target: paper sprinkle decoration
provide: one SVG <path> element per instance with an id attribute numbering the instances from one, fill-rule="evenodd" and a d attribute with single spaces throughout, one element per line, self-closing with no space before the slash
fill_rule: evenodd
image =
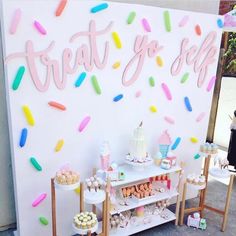
<path id="1" fill-rule="evenodd" d="M 122 44 L 119 36 L 117 32 L 112 32 L 112 37 L 116 47 L 119 49 L 123 48 L 122 47 Z"/>
<path id="2" fill-rule="evenodd" d="M 39 216 L 39 220 L 41 224 L 46 226 L 47 224 L 48 226 L 48 221 L 45 217 L 41 216 L 40 218 Z"/>
<path id="3" fill-rule="evenodd" d="M 159 56 L 156 57 L 156 62 L 158 66 L 163 67 L 164 64 L 162 58 Z"/>
<path id="4" fill-rule="evenodd" d="M 149 23 L 146 18 L 143 18 L 142 21 L 143 28 L 144 28 L 146 32 L 151 32 L 151 28 Z"/>
<path id="5" fill-rule="evenodd" d="M 46 35 L 47 33 L 46 29 L 37 21 L 35 19 L 34 24 L 34 25 L 38 32 L 42 34 L 42 35 Z"/>
<path id="6" fill-rule="evenodd" d="M 85 79 L 87 74 L 85 73 L 87 72 L 82 72 L 79 76 L 75 83 L 75 87 L 80 87 L 83 82 Z"/>
<path id="7" fill-rule="evenodd" d="M 123 94 L 120 94 L 118 95 L 112 99 L 114 100 L 112 101 L 116 102 L 120 101 L 123 97 Z"/>
<path id="8" fill-rule="evenodd" d="M 171 32 L 171 23 L 169 11 L 164 11 L 163 15 L 164 13 L 163 17 L 164 15 L 164 18 L 165 28 L 167 32 Z"/>
<path id="9" fill-rule="evenodd" d="M 149 83 L 151 87 L 155 87 L 155 81 L 153 77 L 151 77 L 153 76 L 149 77 Z"/>
<path id="10" fill-rule="evenodd" d="M 151 112 L 156 113 L 157 111 L 157 110 L 156 106 L 152 105 L 153 106 L 149 106 L 151 107 L 149 108 Z"/>
<path id="11" fill-rule="evenodd" d="M 121 63 L 119 62 L 121 61 L 116 61 L 118 62 L 115 62 L 112 66 L 113 69 L 118 69 L 119 68 Z"/>
<path id="12" fill-rule="evenodd" d="M 192 107 L 190 101 L 188 97 L 184 97 L 184 101 L 186 108 L 189 112 L 192 112 Z"/>
<path id="13" fill-rule="evenodd" d="M 196 25 L 195 27 L 195 31 L 198 36 L 201 36 L 202 32 L 201 33 L 201 29 L 199 25 Z"/>
<path id="14" fill-rule="evenodd" d="M 202 113 L 201 112 L 197 118 L 196 117 L 196 122 L 200 122 L 205 116 L 206 114 L 207 113 L 203 112 Z"/>
<path id="15" fill-rule="evenodd" d="M 27 128 L 23 128 L 21 132 L 21 135 L 19 145 L 20 147 L 24 147 L 27 139 L 28 132 Z"/>
<path id="16" fill-rule="evenodd" d="M 55 13 L 55 14 L 57 17 L 61 15 L 66 5 L 68 0 L 61 0 L 59 4 Z"/>
<path id="17" fill-rule="evenodd" d="M 218 18 L 220 19 L 217 19 L 217 24 L 219 28 L 223 28 L 224 24 L 225 23 L 221 20 L 223 19 Z"/>
<path id="18" fill-rule="evenodd" d="M 17 90 L 22 80 L 23 76 L 25 72 L 25 68 L 24 66 L 20 66 L 18 70 L 12 85 L 12 89 L 15 90 Z"/>
<path id="19" fill-rule="evenodd" d="M 191 137 L 190 140 L 192 143 L 198 143 L 198 139 L 195 137 Z"/>
<path id="20" fill-rule="evenodd" d="M 209 82 L 207 88 L 207 92 L 210 92 L 213 87 L 214 87 L 215 83 L 215 82 L 217 78 L 216 76 L 213 76 Z"/>
<path id="21" fill-rule="evenodd" d="M 135 97 L 138 98 L 141 96 L 142 92 L 140 90 L 135 93 Z"/>
<path id="22" fill-rule="evenodd" d="M 95 91 L 98 95 L 101 95 L 102 91 L 101 93 L 101 89 L 97 80 L 96 76 L 93 75 L 91 78 L 91 80 L 93 87 Z"/>
<path id="23" fill-rule="evenodd" d="M 189 73 L 185 73 L 182 77 L 181 79 L 181 83 L 185 83 L 188 79 L 189 77 Z"/>
<path id="24" fill-rule="evenodd" d="M 30 109 L 27 105 L 23 105 L 25 106 L 22 106 L 22 109 L 23 111 L 28 124 L 31 126 L 34 126 L 35 125 L 35 121 Z"/>
<path id="25" fill-rule="evenodd" d="M 43 200 L 46 200 L 44 199 L 48 196 L 47 195 L 46 193 L 43 193 L 40 195 L 33 201 L 32 206 L 35 207 L 39 205 Z"/>
<path id="26" fill-rule="evenodd" d="M 165 94 L 167 99 L 170 100 L 172 100 L 172 96 L 170 91 L 168 87 L 165 83 L 161 83 L 163 84 L 161 85 L 163 90 Z"/>
<path id="27" fill-rule="evenodd" d="M 60 110 L 65 111 L 66 109 L 66 107 L 64 105 L 54 101 L 52 101 L 48 103 L 49 105 L 50 106 Z"/>
<path id="28" fill-rule="evenodd" d="M 42 167 L 41 166 L 38 162 L 34 157 L 31 157 L 30 160 L 30 162 L 37 171 L 42 171 Z"/>
<path id="29" fill-rule="evenodd" d="M 186 15 L 186 17 L 185 15 L 179 23 L 179 27 L 184 27 L 187 23 L 189 19 L 189 16 Z"/>
<path id="30" fill-rule="evenodd" d="M 55 152 L 59 152 L 62 148 L 64 145 L 64 140 L 62 139 L 60 140 L 58 140 L 58 141 L 55 148 Z"/>
<path id="31" fill-rule="evenodd" d="M 171 150 L 175 150 L 179 145 L 181 141 L 181 137 L 177 137 L 174 143 L 171 148 Z"/>
<path id="32" fill-rule="evenodd" d="M 91 118 L 90 116 L 86 116 L 82 121 L 79 126 L 79 130 L 78 128 L 79 132 L 81 132 L 85 129 L 89 122 L 90 122 Z"/>
<path id="33" fill-rule="evenodd" d="M 19 9 L 16 9 L 13 15 L 11 23 L 9 32 L 11 33 L 9 34 L 15 34 L 17 30 L 19 23 L 21 19 L 21 15 L 22 15 L 21 9 L 17 8 Z"/>
<path id="34" fill-rule="evenodd" d="M 168 116 L 166 116 L 165 115 L 164 120 L 170 124 L 175 124 L 175 123 L 174 119 Z"/>
<path id="35" fill-rule="evenodd" d="M 132 24 L 136 16 L 136 13 L 133 11 L 132 13 L 131 11 L 127 19 L 127 24 Z"/>
<path id="36" fill-rule="evenodd" d="M 90 13 L 96 13 L 100 11 L 105 10 L 107 7 L 108 9 L 108 4 L 107 3 L 104 3 L 100 4 L 96 6 L 94 6 L 93 9 L 92 7 L 90 11 L 92 12 Z"/>
<path id="37" fill-rule="evenodd" d="M 195 160 L 199 159 L 201 156 L 202 155 L 196 154 L 194 157 Z"/>

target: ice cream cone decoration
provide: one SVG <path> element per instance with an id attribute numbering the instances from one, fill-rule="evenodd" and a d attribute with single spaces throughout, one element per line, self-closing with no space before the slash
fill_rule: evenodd
<path id="1" fill-rule="evenodd" d="M 161 153 L 163 158 L 166 158 L 167 157 L 167 153 L 168 153 L 171 142 L 171 139 L 169 134 L 167 130 L 165 130 L 160 137 L 158 141 L 159 143 L 159 149 Z"/>

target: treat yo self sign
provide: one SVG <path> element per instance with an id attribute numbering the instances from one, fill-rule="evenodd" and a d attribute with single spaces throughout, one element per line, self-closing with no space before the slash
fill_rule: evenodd
<path id="1" fill-rule="evenodd" d="M 121 164 L 129 150 L 129 142 L 134 128 L 143 120 L 149 154 L 154 158 L 158 150 L 158 138 L 165 129 L 169 131 L 174 145 L 175 139 L 181 140 L 175 150 L 177 157 L 186 163 L 186 174 L 190 171 L 198 172 L 201 168 L 201 161 L 193 158 L 198 150 L 200 142 L 205 140 L 214 85 L 223 23 L 220 16 L 129 4 L 95 1 L 63 0 L 37 1 L 15 0 L 2 0 L 1 5 L 1 23 L 8 111 L 18 223 L 18 233 L 23 236 L 38 235 L 51 235 L 50 179 L 64 165 L 69 163 L 70 167 L 79 173 L 82 180 L 91 173 L 92 167 L 99 166 L 99 154 L 100 146 L 104 140 L 108 140 L 111 147 L 111 159 Z M 57 197 L 58 205 L 58 231 L 60 235 L 72 235 L 71 224 L 74 215 L 80 211 L 75 208 L 78 196 L 75 192 L 67 193 L 60 192 Z M 39 219 L 45 219 L 46 225 Z"/>

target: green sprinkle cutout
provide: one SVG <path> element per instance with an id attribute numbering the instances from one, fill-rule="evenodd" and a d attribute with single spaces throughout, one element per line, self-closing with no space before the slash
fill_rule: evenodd
<path id="1" fill-rule="evenodd" d="M 40 223 L 46 226 L 47 224 L 48 226 L 48 220 L 44 217 L 39 217 L 39 219 Z"/>
<path id="2" fill-rule="evenodd" d="M 127 19 L 127 24 L 132 24 L 132 23 L 134 20 L 136 16 L 136 13 L 133 11 L 132 13 L 131 11 Z"/>
<path id="3" fill-rule="evenodd" d="M 189 73 L 186 73 L 182 76 L 181 83 L 185 83 L 188 79 L 189 77 Z"/>
<path id="4" fill-rule="evenodd" d="M 195 160 L 199 159 L 201 156 L 198 154 L 197 153 L 194 157 Z"/>
<path id="5" fill-rule="evenodd" d="M 12 85 L 12 89 L 15 90 L 17 90 L 20 84 L 23 77 L 25 71 L 25 67 L 24 66 L 20 66 L 18 70 Z"/>
<path id="6" fill-rule="evenodd" d="M 154 87 L 155 85 L 155 81 L 153 77 L 151 76 L 149 79 L 149 83 L 151 87 Z"/>
<path id="7" fill-rule="evenodd" d="M 96 76 L 93 75 L 91 78 L 92 84 L 94 89 L 99 96 L 101 93 L 101 89 L 97 80 Z"/>
<path id="8" fill-rule="evenodd" d="M 171 32 L 171 27 L 170 16 L 169 11 L 164 11 L 164 17 L 165 27 L 167 32 Z"/>
<path id="9" fill-rule="evenodd" d="M 30 160 L 31 163 L 36 170 L 41 171 L 42 171 L 42 167 L 40 165 L 34 157 L 31 157 Z"/>

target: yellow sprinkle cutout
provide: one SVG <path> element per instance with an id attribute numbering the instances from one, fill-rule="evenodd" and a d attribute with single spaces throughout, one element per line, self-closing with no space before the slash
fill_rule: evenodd
<path id="1" fill-rule="evenodd" d="M 56 147 L 55 148 L 55 152 L 59 152 L 62 148 L 64 144 L 64 140 L 62 139 L 58 141 Z"/>
<path id="2" fill-rule="evenodd" d="M 112 69 L 118 69 L 119 68 L 121 63 L 118 61 L 114 63 L 112 67 L 114 68 Z"/>
<path id="3" fill-rule="evenodd" d="M 117 32 L 112 32 L 112 37 L 117 48 L 120 49 L 122 48 L 122 44 L 119 36 Z"/>
<path id="4" fill-rule="evenodd" d="M 159 56 L 156 57 L 156 62 L 158 66 L 163 67 L 164 64 L 162 58 Z"/>
<path id="5" fill-rule="evenodd" d="M 23 105 L 25 106 L 22 106 L 23 111 L 28 124 L 31 126 L 34 126 L 35 125 L 35 121 L 30 109 L 27 105 Z"/>
<path id="6" fill-rule="evenodd" d="M 80 194 L 80 187 L 79 187 L 74 190 L 76 194 Z"/>
<path id="7" fill-rule="evenodd" d="M 149 108 L 151 112 L 152 112 L 154 113 L 158 111 L 157 110 L 156 106 L 152 105 L 153 106 L 149 106 L 151 107 Z"/>
<path id="8" fill-rule="evenodd" d="M 198 143 L 198 139 L 195 137 L 191 137 L 190 140 L 192 143 Z"/>

